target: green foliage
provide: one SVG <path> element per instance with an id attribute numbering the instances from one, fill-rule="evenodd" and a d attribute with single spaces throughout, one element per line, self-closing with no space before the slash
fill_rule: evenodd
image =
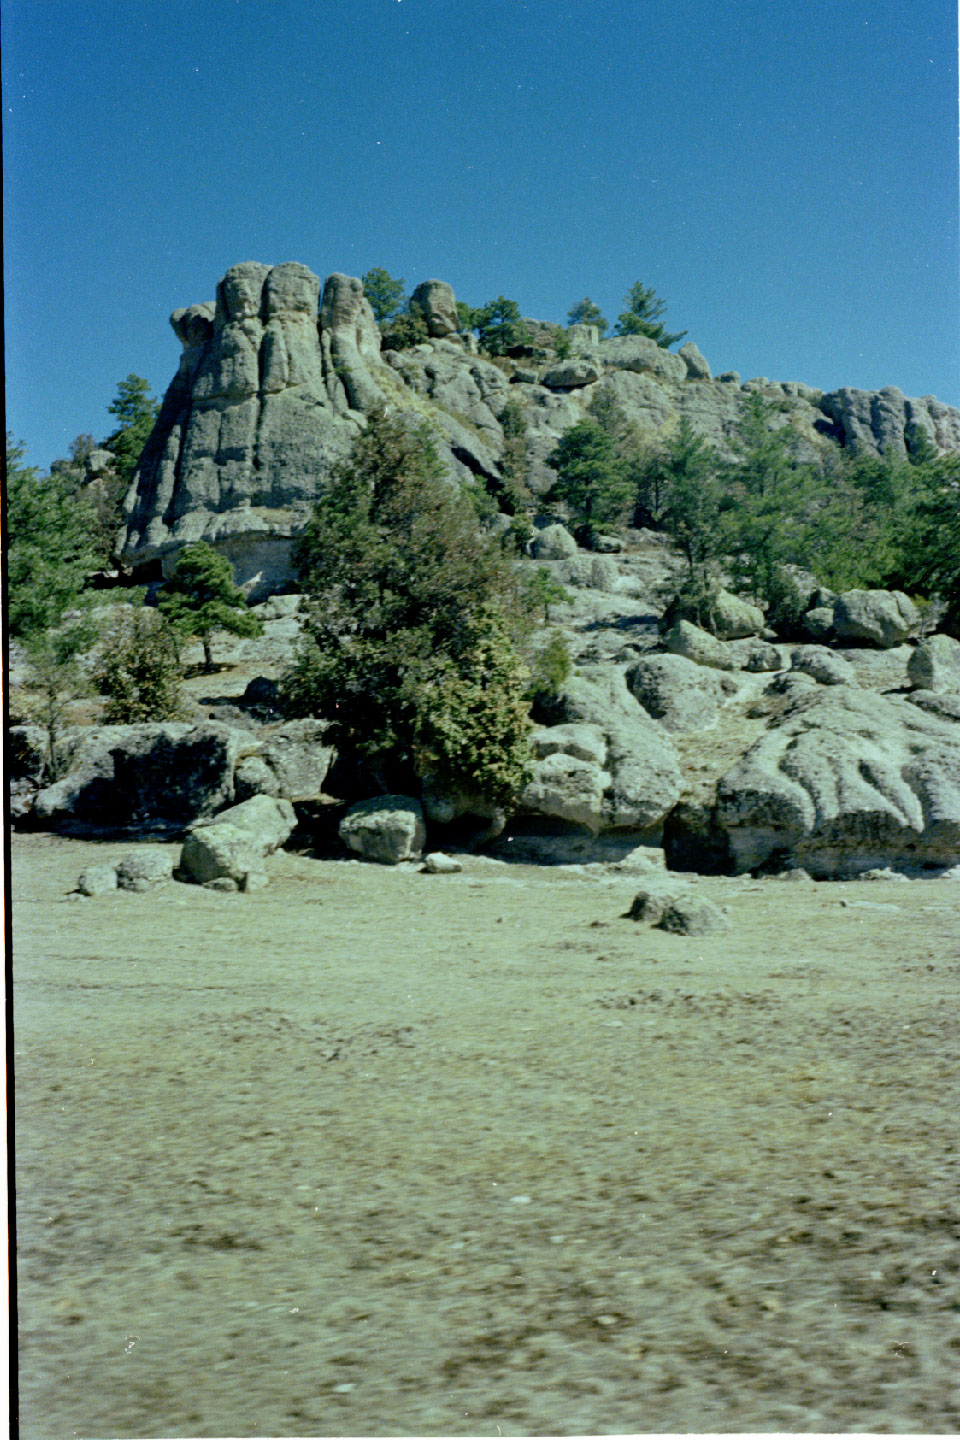
<path id="1" fill-rule="evenodd" d="M 567 333 L 561 330 L 554 335 L 552 342 L 553 349 L 558 359 L 565 360 L 569 357 L 572 349 L 572 339 Z"/>
<path id="2" fill-rule="evenodd" d="M 158 597 L 158 609 L 183 638 L 196 637 L 203 643 L 206 670 L 212 670 L 211 637 L 214 630 L 221 629 L 242 637 L 253 637 L 263 632 L 260 620 L 246 611 L 246 599 L 235 584 L 229 560 L 203 541 L 187 548 L 181 553 L 172 575 Z"/>
<path id="3" fill-rule="evenodd" d="M 504 443 L 501 461 L 502 488 L 500 497 L 502 509 L 510 514 L 515 514 L 529 506 L 533 498 L 526 481 L 527 469 L 528 434 L 525 408 L 518 397 L 512 395 L 507 401 L 499 417 L 504 437 Z"/>
<path id="4" fill-rule="evenodd" d="M 556 698 L 572 672 L 573 664 L 567 640 L 562 631 L 554 630 L 535 652 L 531 664 L 531 677 L 528 689 L 528 697 L 532 705 L 542 711 Z"/>
<path id="5" fill-rule="evenodd" d="M 618 522 L 622 519 L 631 499 L 631 486 L 626 464 L 618 452 L 615 438 L 594 419 L 585 419 L 566 431 L 556 447 L 547 458 L 547 463 L 557 471 L 557 479 L 550 492 L 550 498 L 562 500 L 568 505 L 575 520 L 582 521 L 589 528 Z"/>
<path id="6" fill-rule="evenodd" d="M 683 416 L 676 434 L 666 441 L 655 463 L 650 465 L 644 477 L 647 489 L 643 497 L 648 504 L 655 494 L 658 505 L 662 496 L 662 520 L 664 527 L 686 559 L 690 578 L 705 587 L 711 566 L 718 558 L 723 547 L 721 520 L 722 492 L 718 478 L 719 458 L 711 446 L 695 433 L 688 419 Z"/>
<path id="7" fill-rule="evenodd" d="M 922 471 L 922 488 L 917 498 L 910 528 L 903 545 L 903 569 L 907 588 L 940 596 L 946 607 L 939 628 L 960 640 L 960 458 L 950 454 L 928 462 Z"/>
<path id="8" fill-rule="evenodd" d="M 473 312 L 473 327 L 477 332 L 481 348 L 490 356 L 503 356 L 513 347 L 529 342 L 529 332 L 522 319 L 517 303 L 502 296 Z"/>
<path id="9" fill-rule="evenodd" d="M 138 461 L 159 414 L 160 405 L 150 394 L 149 382 L 132 373 L 119 383 L 114 401 L 108 407 L 109 413 L 119 418 L 120 426 L 102 445 L 113 454 L 118 488 L 122 494 L 128 488 Z"/>
<path id="10" fill-rule="evenodd" d="M 23 466 L 24 445 L 14 443 L 8 432 L 6 439 L 6 511 L 8 582 L 7 618 L 11 636 L 26 642 L 56 626 L 66 611 L 78 604 L 86 577 L 97 567 L 97 521 L 91 502 L 63 471 L 43 478 L 34 467 Z"/>
<path id="11" fill-rule="evenodd" d="M 626 310 L 619 315 L 615 329 L 617 336 L 642 335 L 654 340 L 661 348 L 667 348 L 684 338 L 687 332 L 668 333 L 660 319 L 666 309 L 666 302 L 659 298 L 654 290 L 637 281 L 631 287 L 624 299 Z"/>
<path id="12" fill-rule="evenodd" d="M 532 613 L 542 610 L 544 624 L 549 623 L 549 605 L 556 603 L 571 603 L 572 596 L 546 566 L 538 566 L 525 574 L 522 589 L 525 605 Z"/>
<path id="13" fill-rule="evenodd" d="M 90 682 L 79 661 L 79 657 L 93 643 L 94 633 L 88 621 L 80 618 L 47 632 L 31 632 L 25 641 L 28 657 L 28 688 L 32 693 L 32 702 L 29 706 L 30 719 L 44 727 L 47 738 L 46 782 L 50 783 L 61 777 L 65 767 L 65 756 L 61 742 L 68 707 L 72 701 L 92 693 Z"/>
<path id="14" fill-rule="evenodd" d="M 585 297 L 572 307 L 568 313 L 568 325 L 583 324 L 596 326 L 602 336 L 609 327 L 598 306 L 595 305 L 589 297 Z"/>
<path id="15" fill-rule="evenodd" d="M 411 307 L 409 310 L 394 316 L 382 335 L 382 349 L 397 351 L 410 348 L 425 341 L 430 337 L 426 322 L 419 311 L 419 307 Z"/>
<path id="16" fill-rule="evenodd" d="M 107 698 L 103 717 L 109 723 L 128 724 L 175 719 L 182 713 L 180 648 L 181 638 L 160 612 L 136 608 L 117 619 L 104 644 L 94 675 L 100 693 Z"/>
<path id="17" fill-rule="evenodd" d="M 403 308 L 405 295 L 404 282 L 403 278 L 396 279 L 390 275 L 388 271 L 380 267 L 375 267 L 363 274 L 362 281 L 364 296 L 372 307 L 377 324 L 382 327 L 384 323 L 391 320 Z"/>
<path id="18" fill-rule="evenodd" d="M 730 567 L 735 579 L 759 600 L 769 600 L 779 584 L 783 565 L 805 563 L 810 553 L 815 522 L 813 503 L 822 490 L 815 468 L 797 465 L 793 451 L 792 433 L 788 428 L 770 429 L 773 410 L 760 394 L 749 395 L 734 444 L 738 459 L 725 468 L 725 494 L 722 509 Z"/>
<path id="19" fill-rule="evenodd" d="M 376 766 L 434 774 L 474 788 L 482 785 L 503 800 L 519 775 L 525 717 L 517 698 L 526 685 L 524 668 L 515 653 L 508 616 L 519 612 L 516 583 L 501 546 L 482 532 L 469 496 L 445 476 L 428 428 L 413 429 L 382 411 L 371 414 L 348 459 L 336 468 L 294 552 L 302 587 L 310 597 L 305 636 L 296 660 L 281 680 L 281 694 L 288 714 L 325 716 L 333 722 L 334 743 L 361 752 Z"/>
<path id="20" fill-rule="evenodd" d="M 716 630 L 717 597 L 720 586 L 717 578 L 699 570 L 690 573 L 680 588 L 671 598 L 658 623 L 659 632 L 666 634 L 678 620 L 686 620 L 714 634 Z"/>
<path id="21" fill-rule="evenodd" d="M 474 330 L 476 323 L 476 309 L 465 302 L 459 300 L 455 303 L 461 331 L 470 331 Z"/>

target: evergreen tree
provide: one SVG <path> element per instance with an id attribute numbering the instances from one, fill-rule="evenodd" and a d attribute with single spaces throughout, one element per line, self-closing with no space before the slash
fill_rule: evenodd
<path id="1" fill-rule="evenodd" d="M 566 431 L 546 460 L 558 473 L 549 496 L 566 502 L 576 520 L 581 521 L 590 532 L 600 525 L 615 523 L 622 519 L 631 498 L 631 486 L 625 463 L 617 453 L 616 440 L 593 419 L 585 419 Z"/>
<path id="2" fill-rule="evenodd" d="M 960 640 L 960 457 L 950 455 L 937 458 L 924 466 L 923 487 L 918 497 L 909 531 L 903 539 L 903 573 L 908 589 L 938 595 L 945 604 L 945 612 L 938 628 Z"/>
<path id="3" fill-rule="evenodd" d="M 211 641 L 214 630 L 221 629 L 242 637 L 253 637 L 263 632 L 258 618 L 248 612 L 242 591 L 235 585 L 229 560 L 206 543 L 201 542 L 183 549 L 173 573 L 158 596 L 158 609 L 183 637 L 197 637 L 203 645 L 205 669 L 209 672 L 214 669 L 211 650 Z"/>
<path id="4" fill-rule="evenodd" d="M 501 356 L 515 346 L 526 343 L 529 337 L 528 329 L 524 324 L 517 303 L 502 296 L 473 312 L 474 327 L 477 331 L 481 348 L 491 356 Z"/>
<path id="5" fill-rule="evenodd" d="M 88 498 L 63 471 L 44 477 L 34 467 L 23 465 L 24 445 L 14 443 L 8 432 L 6 439 L 6 516 L 8 587 L 7 617 L 11 636 L 29 642 L 58 625 L 65 612 L 78 604 L 87 576 L 97 568 L 97 519 Z"/>
<path id="6" fill-rule="evenodd" d="M 531 505 L 533 497 L 527 483 L 528 449 L 528 431 L 525 408 L 517 396 L 511 396 L 507 401 L 499 417 L 504 438 L 504 442 L 500 465 L 502 480 L 501 507 L 507 514 L 517 514 Z"/>
<path id="7" fill-rule="evenodd" d="M 363 294 L 371 305 L 377 325 L 381 327 L 399 313 L 404 305 L 405 290 L 403 278 L 395 279 L 384 268 L 376 267 L 362 275 Z"/>
<path id="8" fill-rule="evenodd" d="M 633 284 L 624 299 L 626 310 L 619 315 L 614 332 L 620 336 L 643 335 L 654 340 L 661 348 L 667 348 L 684 338 L 687 332 L 668 333 L 660 319 L 666 309 L 666 302 L 659 298 L 652 288 L 646 287 L 639 281 Z"/>
<path id="9" fill-rule="evenodd" d="M 182 671 L 180 660 L 180 638 L 160 612 L 138 608 L 118 618 L 104 644 L 94 675 L 100 693 L 108 698 L 104 713 L 106 723 L 131 724 L 176 719 L 182 712 L 180 686 Z"/>
<path id="10" fill-rule="evenodd" d="M 596 326 L 601 335 L 609 328 L 608 323 L 597 306 L 592 301 L 589 297 L 585 297 L 572 307 L 568 313 L 568 325 L 584 324 Z"/>
<path id="11" fill-rule="evenodd" d="M 706 584 L 723 547 L 721 520 L 722 491 L 718 478 L 719 458 L 711 446 L 695 433 L 688 419 L 683 416 L 676 434 L 665 443 L 657 468 L 664 495 L 663 525 L 687 561 L 689 579 Z"/>
<path id="12" fill-rule="evenodd" d="M 132 373 L 119 383 L 114 400 L 107 410 L 119 420 L 119 427 L 103 444 L 114 456 L 114 467 L 121 496 L 129 486 L 138 461 L 159 414 L 160 404 L 151 395 L 148 381 Z"/>
<path id="13" fill-rule="evenodd" d="M 372 413 L 346 461 L 336 467 L 295 552 L 302 587 L 310 597 L 305 634 L 297 660 L 283 678 L 281 691 L 288 713 L 331 718 L 337 745 L 361 752 L 382 776 L 430 775 L 492 795 L 500 803 L 509 804 L 523 784 L 526 670 L 514 648 L 518 597 L 515 579 L 500 546 L 482 532 L 470 497 L 446 478 L 429 431 L 380 412 Z"/>

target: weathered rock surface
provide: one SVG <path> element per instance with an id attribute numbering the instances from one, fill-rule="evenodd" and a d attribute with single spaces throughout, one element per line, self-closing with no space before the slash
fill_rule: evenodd
<path id="1" fill-rule="evenodd" d="M 362 801 L 350 808 L 339 827 L 340 838 L 347 847 L 367 860 L 392 865 L 419 858 L 427 834 L 420 803 L 414 798 L 400 795 L 385 795 Z"/>
<path id="2" fill-rule="evenodd" d="M 771 426 L 791 426 L 802 459 L 814 459 L 824 438 L 872 449 L 906 448 L 921 429 L 942 449 L 960 451 L 960 413 L 929 397 L 911 401 L 892 388 L 872 394 L 844 389 L 828 395 L 800 383 L 750 380 L 742 388 L 734 371 L 711 380 L 709 366 L 691 341 L 676 355 L 641 335 L 598 339 L 594 326 L 569 329 L 570 358 L 545 362 L 560 327 L 531 321 L 534 340 L 509 374 L 477 353 L 474 337 L 459 333 L 454 293 L 444 281 L 430 280 L 416 287 L 413 298 L 425 314 L 430 340 L 409 350 L 380 353 L 380 335 L 358 278 L 335 273 L 324 282 L 301 264 L 266 265 L 248 262 L 231 267 L 218 285 L 216 300 L 176 310 L 170 320 L 183 348 L 182 359 L 127 496 L 121 545 L 124 561 L 137 567 L 159 558 L 168 569 L 181 546 L 205 538 L 227 555 L 250 598 L 261 598 L 291 579 L 291 546 L 334 463 L 343 456 L 373 406 L 383 404 L 431 425 L 450 475 L 497 481 L 504 442 L 500 418 L 510 394 L 521 400 L 528 426 L 528 484 L 536 495 L 546 493 L 556 477 L 546 460 L 566 428 L 583 418 L 600 386 L 609 391 L 641 433 L 653 437 L 683 416 L 728 459 L 748 394 L 756 390 L 777 402 Z"/>
<path id="3" fill-rule="evenodd" d="M 829 685 L 854 685 L 858 684 L 855 668 L 841 655 L 825 648 L 812 645 L 794 648 L 791 657 L 792 672 L 810 675 L 818 684 Z"/>
<path id="4" fill-rule="evenodd" d="M 910 681 L 915 688 L 942 694 L 960 691 L 960 641 L 946 634 L 937 634 L 921 641 L 914 650 L 908 662 L 907 672 Z"/>
<path id="5" fill-rule="evenodd" d="M 224 811 L 211 821 L 198 823 L 191 831 L 182 847 L 179 864 L 181 873 L 199 885 L 226 878 L 239 886 L 248 874 L 262 872 L 264 858 L 280 847 L 293 832 L 297 821 L 290 801 L 262 795 L 258 795 Z"/>
<path id="6" fill-rule="evenodd" d="M 685 892 L 669 903 L 656 923 L 658 928 L 670 933 L 698 937 L 726 929 L 729 921 L 718 906 L 705 897 Z"/>
<path id="7" fill-rule="evenodd" d="M 145 892 L 171 880 L 174 866 L 171 852 L 160 849 L 144 847 L 122 857 L 116 866 L 116 881 L 118 888 L 139 892 Z"/>
<path id="8" fill-rule="evenodd" d="M 796 696 L 778 721 L 719 782 L 715 819 L 727 838 L 734 868 L 737 872 L 768 865 L 789 856 L 817 878 L 839 875 L 890 865 L 950 865 L 960 856 L 960 726 L 956 721 L 925 712 L 904 698 L 837 686 Z"/>
<path id="9" fill-rule="evenodd" d="M 215 722 L 198 725 L 184 723 L 105 726 L 76 736 L 69 769 L 63 778 L 39 791 L 33 805 L 33 818 L 51 828 L 90 833 L 140 827 L 180 829 L 202 816 L 216 812 L 233 799 L 234 764 L 241 750 L 249 745 L 249 735 Z"/>
<path id="10" fill-rule="evenodd" d="M 716 638 L 708 632 L 686 620 L 678 620 L 663 638 L 664 647 L 669 653 L 686 658 L 697 665 L 722 670 L 732 670 L 736 668 L 736 659 L 726 643 Z"/>
<path id="11" fill-rule="evenodd" d="M 631 692 L 649 716 L 658 721 L 668 730 L 681 733 L 705 728 L 716 723 L 718 711 L 718 685 L 715 673 L 680 655 L 658 654 L 643 658 L 626 671 L 626 681 Z"/>
<path id="12" fill-rule="evenodd" d="M 243 800 L 257 793 L 301 801 L 315 798 L 321 793 L 324 782 L 337 752 L 324 740 L 330 725 L 326 722 L 314 719 L 302 719 L 287 722 L 268 733 L 256 753 L 240 760 L 235 771 L 235 788 L 238 799 Z"/>
<path id="13" fill-rule="evenodd" d="M 648 924 L 654 925 L 662 920 L 669 907 L 685 893 L 686 887 L 682 881 L 666 875 L 662 877 L 653 877 L 637 892 L 629 909 L 624 917 Z"/>
<path id="14" fill-rule="evenodd" d="M 918 632 L 921 620 L 918 610 L 909 597 L 898 591 L 852 589 L 838 596 L 833 608 L 833 628 L 839 640 L 866 642 L 882 649 L 900 645 Z"/>

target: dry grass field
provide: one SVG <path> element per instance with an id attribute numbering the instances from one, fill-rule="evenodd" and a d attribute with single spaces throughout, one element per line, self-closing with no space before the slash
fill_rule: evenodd
<path id="1" fill-rule="evenodd" d="M 12 839 L 21 1424 L 24 1440 L 101 1436 L 524 1435 L 741 1430 L 948 1432 L 960 1430 L 960 1017 L 960 884 L 955 879 L 846 885 L 701 878 L 696 887 L 730 909 L 728 931 L 701 939 L 668 935 L 621 918 L 638 885 L 628 877 L 466 859 L 462 875 L 437 877 L 281 852 L 270 860 L 271 886 L 253 895 L 223 895 L 181 885 L 66 902 L 80 870 L 132 847 L 20 834 Z"/>

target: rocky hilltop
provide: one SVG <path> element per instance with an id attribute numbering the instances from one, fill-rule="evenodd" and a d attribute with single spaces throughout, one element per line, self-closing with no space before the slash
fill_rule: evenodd
<path id="1" fill-rule="evenodd" d="M 216 299 L 176 310 L 170 320 L 184 351 L 125 502 L 120 552 L 124 564 L 141 573 L 159 561 L 167 567 L 183 546 L 204 539 L 226 553 L 251 600 L 262 599 L 291 580 L 291 541 L 302 526 L 331 466 L 344 455 L 372 407 L 382 405 L 430 421 L 451 474 L 497 481 L 505 443 L 500 418 L 511 395 L 520 398 L 528 429 L 528 484 L 535 493 L 546 493 L 555 477 L 546 460 L 564 431 L 583 418 L 600 385 L 608 387 L 629 419 L 647 436 L 670 432 L 682 416 L 723 452 L 738 425 L 746 397 L 756 391 L 777 402 L 773 423 L 795 430 L 801 457 L 833 443 L 873 451 L 908 450 L 921 431 L 942 451 L 960 451 L 960 412 L 929 396 L 911 400 L 893 386 L 874 393 L 845 388 L 826 393 L 799 382 L 742 381 L 734 371 L 716 376 L 692 341 L 673 354 L 641 335 L 600 339 L 596 328 L 529 322 L 533 340 L 497 362 L 478 354 L 474 335 L 459 331 L 455 298 L 449 284 L 426 281 L 413 294 L 428 325 L 429 339 L 407 350 L 386 350 L 360 280 L 335 272 L 323 282 L 303 264 L 244 263 L 231 267 L 217 286 Z"/>

